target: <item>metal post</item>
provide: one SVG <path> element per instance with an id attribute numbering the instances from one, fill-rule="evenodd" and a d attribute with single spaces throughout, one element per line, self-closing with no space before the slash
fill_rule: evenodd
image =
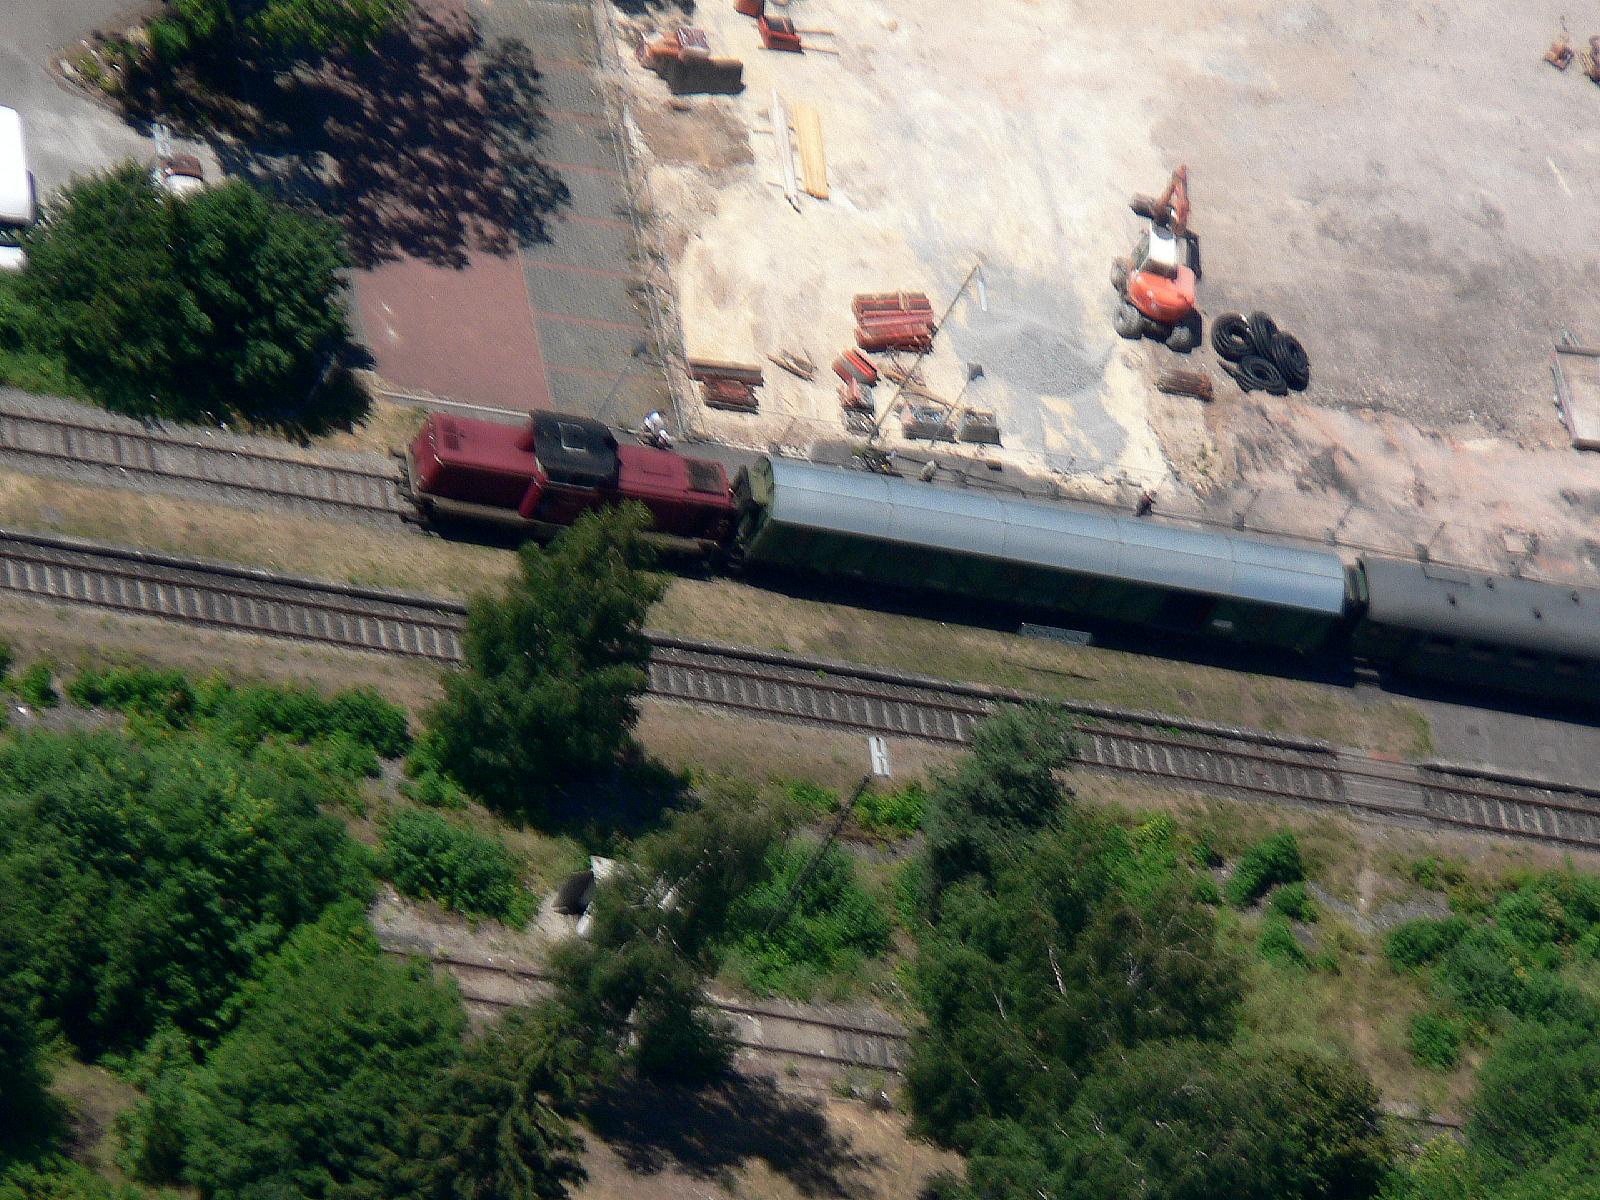
<path id="1" fill-rule="evenodd" d="M 880 439 L 883 424 L 899 403 L 907 385 L 924 359 L 933 351 L 931 338 L 928 348 L 920 351 L 908 370 L 882 415 L 874 424 L 873 430 L 868 440 L 869 445 L 875 444 Z M 953 310 L 975 278 L 981 278 L 983 264 L 980 258 L 970 270 L 951 301 L 935 324 L 934 337 L 941 330 Z M 987 299 L 986 288 L 980 288 L 980 298 L 983 308 L 987 312 Z"/>

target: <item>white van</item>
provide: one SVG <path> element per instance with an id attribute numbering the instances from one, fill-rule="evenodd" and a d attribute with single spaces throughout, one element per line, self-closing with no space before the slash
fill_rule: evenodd
<path id="1" fill-rule="evenodd" d="M 25 263 L 25 256 L 19 242 L 19 235 L 34 223 L 36 216 L 34 183 L 27 165 L 21 117 L 15 109 L 0 106 L 0 270 L 19 270 Z"/>

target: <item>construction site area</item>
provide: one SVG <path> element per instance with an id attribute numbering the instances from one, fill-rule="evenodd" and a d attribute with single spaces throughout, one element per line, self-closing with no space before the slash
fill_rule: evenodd
<path id="1" fill-rule="evenodd" d="M 1015 488 L 1503 571 L 1595 582 L 1600 573 L 1600 461 L 1584 448 L 1589 421 L 1600 427 L 1600 359 L 1572 351 L 1600 345 L 1600 319 L 1587 288 L 1596 252 L 1578 233 L 1600 216 L 1591 167 L 1600 146 L 1600 91 L 1587 37 L 1551 0 L 1523 5 L 1217 0 L 1177 8 L 1138 0 L 1130 7 L 999 0 L 978 10 L 951 0 L 710 1 L 693 8 L 613 11 L 629 113 L 670 287 L 663 310 L 681 333 L 690 371 L 677 388 L 685 432 L 710 441 L 839 460 L 868 443 L 896 453 L 903 472 Z M 1302 389 L 1218 354 L 1212 334 L 1227 313 L 1264 314 L 1301 349 Z M 1181 354 L 1188 317 L 1162 326 L 1136 287 L 1148 276 L 1199 317 L 1196 349 Z M 1134 194 L 1160 195 L 1179 166 L 1187 166 L 1187 221 L 1129 207 Z M 1211 395 L 1165 394 L 1157 382 L 1176 369 L 1182 386 Z M 1133 273 L 1120 288 L 1112 264 L 1131 255 Z"/>

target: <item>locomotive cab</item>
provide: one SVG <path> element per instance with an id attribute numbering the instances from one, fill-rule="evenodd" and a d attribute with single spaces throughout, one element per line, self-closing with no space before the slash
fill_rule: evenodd
<path id="1" fill-rule="evenodd" d="M 432 414 L 406 452 L 407 478 L 424 514 L 490 522 L 526 530 L 535 537 L 548 538 L 589 511 L 634 500 L 645 505 L 653 519 L 653 534 L 672 543 L 692 543 L 697 550 L 709 550 L 725 543 L 731 534 L 734 508 L 726 473 L 719 464 L 650 447 L 621 445 L 603 422 L 567 414 L 535 413 L 522 428 L 445 414 Z"/>

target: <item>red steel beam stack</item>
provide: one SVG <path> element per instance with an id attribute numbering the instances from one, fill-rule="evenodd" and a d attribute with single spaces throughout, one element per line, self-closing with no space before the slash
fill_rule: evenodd
<path id="1" fill-rule="evenodd" d="M 930 349 L 936 327 L 931 305 L 926 295 L 921 293 L 895 292 L 855 295 L 852 306 L 856 322 L 855 334 L 857 345 L 864 351 L 902 350 L 920 352 Z"/>
<path id="2" fill-rule="evenodd" d="M 690 377 L 701 384 L 704 403 L 714 409 L 752 413 L 758 411 L 759 404 L 755 389 L 763 384 L 763 372 L 759 366 L 705 359 L 689 358 L 688 369 Z"/>

